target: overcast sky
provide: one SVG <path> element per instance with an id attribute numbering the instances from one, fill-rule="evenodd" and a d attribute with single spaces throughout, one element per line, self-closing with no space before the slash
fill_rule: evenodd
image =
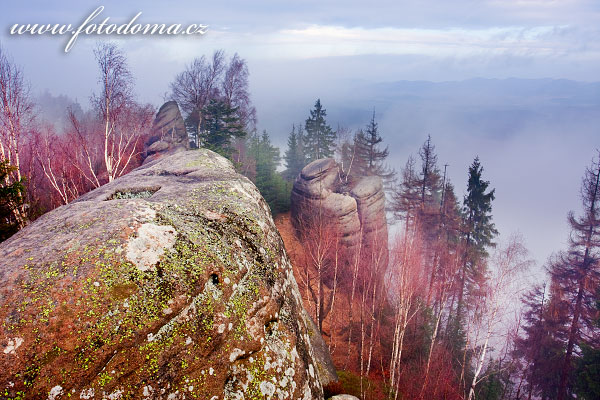
<path id="1" fill-rule="evenodd" d="M 318 60 L 326 66 L 315 82 L 348 79 L 378 80 L 421 79 L 438 81 L 483 77 L 563 78 L 595 82 L 600 60 L 600 2 L 591 0 L 451 0 L 378 1 L 348 0 L 342 1 L 306 0 L 293 2 L 281 1 L 184 1 L 160 3 L 112 1 L 3 1 L 0 19 L 2 44 L 27 70 L 36 87 L 48 86 L 52 91 L 66 91 L 79 97 L 89 96 L 89 85 L 82 84 L 95 77 L 90 48 L 98 37 L 80 40 L 68 55 L 63 52 L 67 37 L 48 37 L 38 38 L 10 37 L 8 28 L 15 23 L 55 23 L 79 25 L 100 4 L 106 8 L 96 21 L 110 16 L 110 22 L 124 23 L 141 11 L 140 23 L 201 23 L 210 26 L 205 36 L 162 39 L 128 37 L 123 43 L 139 80 L 146 82 L 151 78 L 154 84 L 144 84 L 139 89 L 140 95 L 157 100 L 166 89 L 165 82 L 195 55 L 207 53 L 217 48 L 240 53 L 250 64 L 255 86 L 261 86 L 269 79 L 292 78 L 298 83 L 309 81 L 300 68 Z M 376 66 L 363 57 L 380 55 Z"/>
<path id="2" fill-rule="evenodd" d="M 99 5 L 106 6 L 98 21 L 110 16 L 110 22 L 125 23 L 140 11 L 139 23 L 196 23 L 209 25 L 205 36 L 169 38 L 145 37 L 111 38 L 124 48 L 135 76 L 139 98 L 159 106 L 173 76 L 195 57 L 222 47 L 229 55 L 237 52 L 249 62 L 253 98 L 258 111 L 259 129 L 267 128 L 277 144 L 283 145 L 291 123 L 304 121 L 317 96 L 321 98 L 329 113 L 331 125 L 363 126 L 375 105 L 386 142 L 392 144 L 391 156 L 398 169 L 430 133 L 434 137 L 442 164 L 448 162 L 459 198 L 463 195 L 467 168 L 475 155 L 481 155 L 487 176 L 498 190 L 494 215 L 503 235 L 521 230 L 539 263 L 565 242 L 567 235 L 566 212 L 578 208 L 578 187 L 584 166 L 590 161 L 599 142 L 597 133 L 599 104 L 569 99 L 569 106 L 575 110 L 563 117 L 562 109 L 536 106 L 538 88 L 523 92 L 527 98 L 516 107 L 514 98 L 503 96 L 496 104 L 472 113 L 479 99 L 462 100 L 460 91 L 444 97 L 449 105 L 434 96 L 424 96 L 421 103 L 406 103 L 391 95 L 382 83 L 411 80 L 456 81 L 474 78 L 550 78 L 589 82 L 600 81 L 600 3 L 596 0 L 455 0 L 373 1 L 356 0 L 334 1 L 185 1 L 152 3 L 145 1 L 2 1 L 0 16 L 0 44 L 24 70 L 35 93 L 65 94 L 86 106 L 97 81 L 92 49 L 96 41 L 107 37 L 81 37 L 69 53 L 63 52 L 69 37 L 14 37 L 8 33 L 14 23 L 54 23 L 78 25 Z M 503 131 L 497 134 L 481 122 L 481 113 L 491 113 Z M 482 88 L 481 99 L 490 102 L 499 90 Z"/>

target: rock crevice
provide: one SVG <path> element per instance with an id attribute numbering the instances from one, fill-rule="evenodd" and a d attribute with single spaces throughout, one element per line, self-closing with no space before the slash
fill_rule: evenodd
<path id="1" fill-rule="evenodd" d="M 301 231 L 313 221 L 326 220 L 341 237 L 342 243 L 349 248 L 359 245 L 362 239 L 362 245 L 387 249 L 388 244 L 387 233 L 387 225 L 385 211 L 385 195 L 381 178 L 376 176 L 370 176 L 345 180 L 341 178 L 339 168 L 334 159 L 321 159 L 313 162 L 304 167 L 294 183 L 291 198 L 291 210 L 294 224 L 297 230 Z"/>

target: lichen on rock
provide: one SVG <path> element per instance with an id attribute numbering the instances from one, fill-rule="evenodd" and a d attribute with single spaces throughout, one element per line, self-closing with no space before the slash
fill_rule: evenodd
<path id="1" fill-rule="evenodd" d="M 264 200 L 250 181 L 235 173 L 229 161 L 205 149 L 177 153 L 154 161 L 47 214 L 0 245 L 3 262 L 0 271 L 0 342 L 4 351 L 0 360 L 0 383 L 3 398 L 127 398 L 168 399 L 301 398 L 322 399 L 322 386 L 311 367 L 315 364 L 297 288 L 284 247 Z M 145 193 L 141 196 L 113 196 L 117 193 Z"/>
<path id="2" fill-rule="evenodd" d="M 137 233 L 137 237 L 132 237 L 127 241 L 126 259 L 131 262 L 141 271 L 146 271 L 155 267 L 164 255 L 166 251 L 170 251 L 173 247 L 176 241 L 176 232 L 173 227 L 166 225 L 159 225 L 152 223 L 145 223 L 139 226 Z"/>

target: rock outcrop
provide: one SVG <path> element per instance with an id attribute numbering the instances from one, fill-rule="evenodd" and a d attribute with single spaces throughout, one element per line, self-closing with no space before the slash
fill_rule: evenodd
<path id="1" fill-rule="evenodd" d="M 62 399 L 70 398 L 93 399 L 322 399 L 323 392 L 298 290 L 284 246 L 271 218 L 268 207 L 251 181 L 235 173 L 230 162 L 206 149 L 182 152 L 156 160 L 47 214 L 0 245 L 0 350 L 0 386 L 3 398 Z"/>
<path id="2" fill-rule="evenodd" d="M 383 262 L 387 265 L 387 250 L 388 246 L 387 229 L 385 210 L 385 197 L 381 178 L 373 176 L 351 179 L 347 183 L 341 179 L 337 163 L 332 159 L 323 159 L 312 162 L 304 167 L 294 183 L 291 198 L 291 205 L 292 217 L 297 229 L 303 229 L 302 224 L 315 218 L 326 218 L 329 223 L 341 237 L 341 241 L 346 247 L 351 248 L 358 246 L 361 240 L 363 246 L 382 249 Z"/>
<path id="3" fill-rule="evenodd" d="M 149 138 L 145 144 L 144 152 L 145 158 L 144 162 L 147 163 L 155 160 L 161 157 L 175 153 L 179 151 L 190 149 L 189 139 L 185 127 L 184 121 L 176 101 L 168 101 L 160 107 L 154 120 L 151 133 Z"/>

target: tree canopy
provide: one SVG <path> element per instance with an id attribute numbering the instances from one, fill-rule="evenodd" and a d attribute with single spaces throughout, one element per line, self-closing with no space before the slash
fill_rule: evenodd
<path id="1" fill-rule="evenodd" d="M 334 153 L 335 147 L 336 134 L 327 123 L 325 118 L 327 114 L 325 109 L 321 105 L 320 99 L 317 99 L 313 110 L 310 111 L 310 116 L 305 123 L 305 141 L 306 155 L 309 161 L 312 161 L 324 158 L 332 157 Z"/>

